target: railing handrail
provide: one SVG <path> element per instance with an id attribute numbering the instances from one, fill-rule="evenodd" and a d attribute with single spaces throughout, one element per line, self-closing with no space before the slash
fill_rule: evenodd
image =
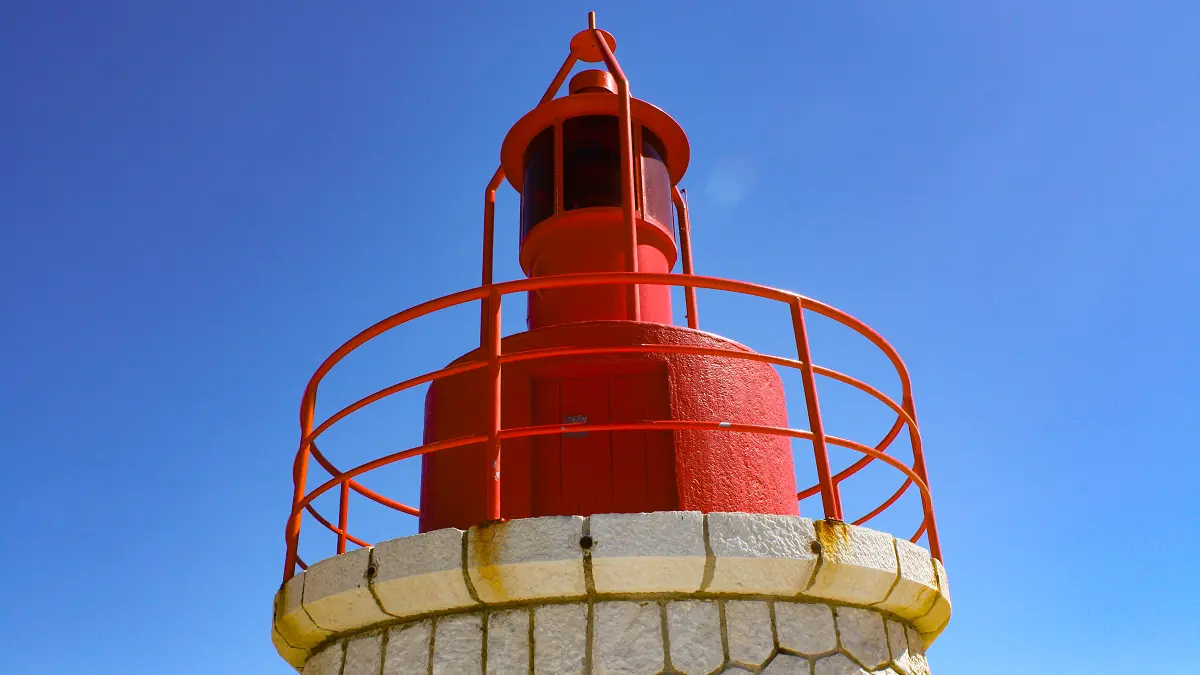
<path id="1" fill-rule="evenodd" d="M 288 551 L 285 563 L 285 580 L 295 572 L 301 517 L 306 509 L 323 525 L 338 535 L 338 553 L 344 552 L 346 542 L 365 545 L 347 532 L 348 493 L 351 489 L 383 505 L 416 516 L 420 511 L 367 489 L 353 479 L 370 470 L 402 459 L 474 443 L 488 443 L 493 449 L 497 478 L 489 487 L 489 500 L 498 518 L 499 441 L 545 433 L 564 433 L 563 425 L 550 425 L 535 433 L 536 427 L 499 428 L 499 373 L 504 363 L 600 353 L 693 353 L 758 361 L 802 371 L 811 427 L 810 431 L 734 423 L 669 420 L 613 425 L 567 425 L 573 430 L 698 429 L 772 434 L 812 440 L 817 457 L 819 483 L 796 494 L 799 500 L 821 493 L 826 517 L 841 519 L 839 484 L 877 458 L 905 473 L 907 479 L 889 499 L 853 524 L 865 523 L 892 505 L 914 484 L 920 488 L 924 518 L 912 541 L 928 531 L 931 552 L 940 559 L 941 555 L 908 372 L 898 353 L 875 330 L 841 310 L 792 292 L 742 281 L 691 275 L 636 272 L 608 272 L 527 278 L 486 285 L 435 298 L 391 315 L 354 336 L 323 361 L 306 386 L 300 412 L 301 442 L 293 464 L 294 496 L 285 536 Z M 682 345 L 632 345 L 608 347 L 559 347 L 502 354 L 500 349 L 499 312 L 502 296 L 516 293 L 577 286 L 641 284 L 679 286 L 693 292 L 697 288 L 724 291 L 779 301 L 791 306 L 799 360 L 738 350 Z M 316 439 L 340 420 L 373 403 L 413 387 L 479 369 L 488 369 L 497 390 L 488 393 L 494 416 L 489 433 L 437 441 L 383 457 L 342 472 L 317 448 Z M 315 408 L 320 382 L 341 360 L 361 346 L 392 329 L 426 315 L 477 300 L 482 301 L 480 357 L 408 379 L 375 392 L 339 410 L 314 428 Z M 900 404 L 870 385 L 845 374 L 811 363 L 803 314 L 806 309 L 848 327 L 869 340 L 889 358 L 901 382 Z M 875 448 L 823 433 L 813 376 L 828 377 L 861 390 L 888 406 L 898 418 Z M 340 486 L 342 506 L 337 527 L 319 514 L 310 502 L 335 485 Z M 865 456 L 836 474 L 830 475 L 825 443 L 858 451 Z M 913 460 L 911 468 L 885 452 L 906 425 L 909 429 Z M 305 494 L 309 455 L 331 474 L 331 480 Z"/>

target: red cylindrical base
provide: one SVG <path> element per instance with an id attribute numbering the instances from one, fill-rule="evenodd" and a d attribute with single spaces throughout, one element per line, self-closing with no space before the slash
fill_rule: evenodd
<path id="1" fill-rule="evenodd" d="M 783 437 L 710 431 L 630 431 L 578 433 L 504 441 L 502 452 L 501 515 L 506 519 L 537 516 L 668 510 L 730 511 L 798 515 L 791 443 Z M 549 424 L 628 422 L 662 419 L 713 421 L 788 426 L 782 382 L 768 363 L 685 353 L 572 357 L 511 363 L 503 367 L 503 427 Z M 487 519 L 484 496 L 489 465 L 482 443 L 423 456 L 420 528 L 423 532 L 446 527 L 466 528 Z M 565 324 L 514 335 L 502 341 L 504 354 L 560 346 L 680 344 L 750 351 L 722 337 L 684 328 L 640 322 L 608 321 Z M 426 396 L 425 443 L 485 431 L 486 374 L 477 371 L 435 382 Z M 479 358 L 474 351 L 455 363 Z"/>
<path id="2" fill-rule="evenodd" d="M 625 256 L 627 231 L 622 227 L 620 208 L 593 207 L 569 211 L 538 224 L 521 245 L 521 263 L 526 273 L 532 277 L 587 273 L 626 271 Z M 528 300 L 528 324 L 531 329 L 574 322 L 628 319 L 626 287 L 607 285 L 570 287 L 530 292 Z M 647 220 L 638 218 L 638 272 L 669 273 L 675 262 L 677 254 L 672 235 L 661 226 Z M 672 324 L 670 287 L 658 285 L 639 285 L 640 321 Z"/>

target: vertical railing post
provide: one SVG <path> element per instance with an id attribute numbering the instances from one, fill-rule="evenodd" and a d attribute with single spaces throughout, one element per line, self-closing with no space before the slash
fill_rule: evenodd
<path id="1" fill-rule="evenodd" d="M 913 470 L 925 484 L 926 488 L 930 486 L 920 433 L 916 425 L 916 419 L 915 406 L 911 396 L 906 392 L 901 405 L 913 423 L 909 425 L 910 444 L 913 452 Z M 942 555 L 931 498 L 924 514 L 924 522 L 931 555 L 936 559 L 941 560 Z"/>
<path id="2" fill-rule="evenodd" d="M 497 190 L 505 175 L 503 167 L 498 167 L 485 190 L 485 201 L 483 243 L 483 253 L 481 281 L 481 286 L 490 286 L 493 282 L 494 256 L 494 235 L 495 205 Z M 480 336 L 481 344 L 485 342 L 488 331 L 487 319 L 490 310 L 485 300 L 481 309 L 481 332 Z"/>
<path id="3" fill-rule="evenodd" d="M 498 522 L 501 518 L 501 441 L 500 437 L 501 421 L 501 402 L 502 394 L 500 357 L 501 353 L 501 295 L 493 288 L 484 302 L 488 308 L 487 339 L 484 345 L 488 363 L 487 372 L 488 381 L 487 398 L 487 446 L 489 461 L 489 472 L 486 483 L 486 496 L 487 520 Z"/>
<path id="4" fill-rule="evenodd" d="M 342 554 L 346 552 L 346 548 L 348 527 L 348 515 L 350 484 L 349 478 L 340 483 L 340 494 L 339 517 L 337 547 L 337 554 Z"/>
<path id="5" fill-rule="evenodd" d="M 626 237 L 625 245 L 626 271 L 636 273 L 638 269 L 637 251 L 638 247 L 637 224 L 635 200 L 636 182 L 635 178 L 631 104 L 631 95 L 629 82 L 601 32 L 591 25 L 594 39 L 601 52 L 606 66 L 617 82 L 619 99 L 619 141 L 621 145 L 621 205 Z M 640 297 L 639 286 L 635 283 L 627 285 L 627 307 L 629 320 L 640 321 Z M 590 21 L 594 21 L 594 16 L 590 15 Z"/>
<path id="6" fill-rule="evenodd" d="M 803 298 L 794 295 L 790 303 L 798 356 L 801 363 L 801 371 L 810 429 L 813 435 L 813 446 L 818 479 L 821 489 L 823 510 L 826 519 L 843 520 L 840 498 L 832 478 L 825 435 L 818 402 L 815 378 L 804 318 Z"/>
<path id="7" fill-rule="evenodd" d="M 293 493 L 292 510 L 285 528 L 285 568 L 283 577 L 284 583 L 294 576 L 296 561 L 298 557 L 298 546 L 303 514 L 303 510 L 297 507 L 305 495 L 307 473 L 311 442 L 309 437 L 312 433 L 316 394 L 315 385 L 310 382 L 302 398 L 300 413 L 301 437 L 301 446 L 293 463 Z"/>
<path id="8" fill-rule="evenodd" d="M 678 186 L 672 186 L 672 197 L 678 217 L 680 246 L 683 274 L 689 276 L 694 275 L 694 268 L 690 236 L 690 222 L 686 200 Z M 696 289 L 693 285 L 686 285 L 684 289 L 687 322 L 689 328 L 699 329 Z"/>

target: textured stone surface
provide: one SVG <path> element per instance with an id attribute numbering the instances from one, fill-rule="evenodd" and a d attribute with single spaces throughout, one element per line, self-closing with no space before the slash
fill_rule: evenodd
<path id="1" fill-rule="evenodd" d="M 834 611 L 842 650 L 857 661 L 870 669 L 876 668 L 889 661 L 889 652 L 887 636 L 885 630 L 883 617 L 875 611 L 851 607 L 839 607 Z"/>
<path id="2" fill-rule="evenodd" d="M 482 617 L 478 614 L 459 614 L 440 618 L 436 620 L 434 628 L 434 645 L 432 665 L 432 675 L 472 675 L 482 672 Z"/>
<path id="3" fill-rule="evenodd" d="M 752 671 L 746 669 L 735 665 L 733 665 L 721 671 L 721 675 L 725 675 L 730 674 L 732 675 L 744 673 L 751 673 Z"/>
<path id="4" fill-rule="evenodd" d="M 925 616 L 915 619 L 914 624 L 922 634 L 926 646 L 932 643 L 933 639 L 944 629 L 950 619 L 951 611 L 950 591 L 945 571 L 941 563 L 935 559 L 933 563 L 935 576 L 937 581 L 938 591 L 931 608 Z"/>
<path id="5" fill-rule="evenodd" d="M 779 644 L 781 648 L 811 656 L 833 651 L 837 649 L 837 638 L 832 610 L 828 605 L 809 603 L 777 602 L 775 606 L 776 626 Z"/>
<path id="6" fill-rule="evenodd" d="M 349 631 L 387 620 L 389 617 L 380 610 L 368 587 L 367 571 L 370 560 L 371 548 L 361 548 L 314 563 L 305 573 L 303 597 L 304 608 L 318 626 L 324 629 L 337 632 Z"/>
<path id="7" fill-rule="evenodd" d="M 593 670 L 594 675 L 652 675 L 664 668 L 664 646 L 661 628 L 660 607 L 655 601 L 608 601 L 596 603 L 594 607 Z"/>
<path id="8" fill-rule="evenodd" d="M 346 644 L 345 661 L 343 668 L 343 675 L 377 675 L 380 671 L 382 659 L 382 633 L 374 633 L 349 639 Z"/>
<path id="9" fill-rule="evenodd" d="M 535 671 L 538 675 L 576 675 L 584 673 L 584 664 L 586 652 L 587 606 L 583 604 L 569 604 L 538 607 L 534 611 Z"/>
<path id="10" fill-rule="evenodd" d="M 302 572 L 289 580 L 282 586 L 275 599 L 275 626 L 288 645 L 307 650 L 319 644 L 329 636 L 330 632 L 318 627 L 312 620 L 302 606 L 303 598 L 303 589 L 306 575 Z"/>
<path id="11" fill-rule="evenodd" d="M 937 584 L 931 557 L 927 550 L 909 541 L 901 539 L 894 539 L 899 565 L 899 579 L 886 599 L 877 605 L 881 609 L 906 617 L 913 618 L 926 614 L 932 605 L 937 595 Z"/>
<path id="12" fill-rule="evenodd" d="M 303 668 L 303 675 L 340 675 L 344 652 L 344 647 L 342 643 L 336 642 L 313 654 Z"/>
<path id="13" fill-rule="evenodd" d="M 296 668 L 301 668 L 308 657 L 308 650 L 294 647 L 287 643 L 278 630 L 273 628 L 272 631 L 272 642 L 278 652 L 290 666 L 291 665 Z"/>
<path id="14" fill-rule="evenodd" d="M 898 670 L 905 675 L 910 675 L 910 668 L 906 627 L 894 620 L 886 620 L 886 626 L 889 652 L 892 660 Z"/>
<path id="15" fill-rule="evenodd" d="M 908 626 L 906 629 L 906 635 L 908 639 L 910 672 L 910 675 L 929 675 L 929 666 L 924 654 L 925 645 L 924 638 L 914 627 Z"/>
<path id="16" fill-rule="evenodd" d="M 582 597 L 585 593 L 582 549 L 579 542 L 582 536 L 583 519 L 575 516 L 557 516 L 516 520 L 482 527 L 473 527 L 468 533 L 468 570 L 477 594 L 483 602 L 494 603 L 537 598 Z"/>
<path id="17" fill-rule="evenodd" d="M 751 666 L 759 666 L 769 658 L 774 648 L 774 642 L 769 605 L 764 601 L 750 601 L 733 600 L 725 602 L 725 620 L 729 657 L 731 661 Z"/>
<path id="18" fill-rule="evenodd" d="M 667 621 L 671 660 L 674 667 L 686 675 L 709 675 L 722 664 L 724 658 L 722 642 L 719 609 L 715 601 L 687 600 L 667 603 Z"/>
<path id="19" fill-rule="evenodd" d="M 809 660 L 802 657 L 784 654 L 777 654 L 763 670 L 763 675 L 810 675 L 811 669 Z"/>
<path id="20" fill-rule="evenodd" d="M 704 573 L 706 554 L 703 538 L 703 516 L 698 512 L 658 512 L 654 513 L 593 515 L 589 520 L 590 535 L 594 542 L 591 550 L 593 577 L 596 591 L 602 593 L 693 592 L 699 589 Z"/>
<path id="21" fill-rule="evenodd" d="M 870 604 L 884 601 L 898 575 L 897 555 L 892 536 L 881 532 L 830 521 L 816 521 L 814 526 L 821 549 L 821 564 L 811 587 L 805 591 L 806 595 L 857 604 Z"/>
<path id="22" fill-rule="evenodd" d="M 462 570 L 463 531 L 455 529 L 445 529 L 387 541 L 376 546 L 374 556 L 376 572 L 372 582 L 380 603 L 386 612 L 402 617 L 443 610 L 461 608 L 476 604 L 469 594 Z"/>
<path id="23" fill-rule="evenodd" d="M 495 612 L 489 615 L 487 643 L 488 647 L 487 671 L 488 675 L 507 675 L 515 673 L 528 674 L 530 659 L 529 628 L 530 614 L 528 609 L 522 608 L 507 611 Z"/>
<path id="24" fill-rule="evenodd" d="M 386 647 L 383 675 L 428 675 L 429 667 L 429 647 L 432 623 L 429 619 L 418 623 L 396 628 L 392 628 L 389 632 Z"/>
<path id="25" fill-rule="evenodd" d="M 804 590 L 809 583 L 818 557 L 812 550 L 815 537 L 812 520 L 800 517 L 733 513 L 713 513 L 708 515 L 709 541 L 715 559 L 714 576 L 706 591 L 793 595 Z"/>
<path id="26" fill-rule="evenodd" d="M 839 653 L 821 658 L 814 663 L 813 675 L 867 675 L 868 671 L 864 670 L 843 654 Z"/>

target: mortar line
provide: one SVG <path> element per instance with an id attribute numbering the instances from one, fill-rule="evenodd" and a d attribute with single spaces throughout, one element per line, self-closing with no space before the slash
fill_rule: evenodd
<path id="1" fill-rule="evenodd" d="M 428 648 L 427 667 L 427 675 L 433 675 L 433 670 L 436 636 L 436 632 L 438 621 L 438 617 L 433 617 L 430 622 L 430 628 Z"/>
<path id="2" fill-rule="evenodd" d="M 378 567 L 375 562 L 375 548 L 370 546 L 369 551 L 368 564 L 366 578 L 368 590 L 378 608 L 383 614 L 397 618 L 403 618 L 389 612 L 385 609 L 376 589 L 374 584 L 374 580 L 378 575 Z"/>
<path id="3" fill-rule="evenodd" d="M 481 615 L 481 630 L 482 636 L 481 643 L 481 671 L 483 675 L 487 675 L 488 653 L 488 647 L 490 631 L 490 623 L 491 613 L 485 608 Z"/>
<path id="4" fill-rule="evenodd" d="M 660 628 L 662 636 L 662 641 L 664 653 L 664 671 L 671 672 L 675 671 L 671 657 L 670 640 L 668 628 L 667 607 L 667 600 L 659 600 L 660 618 Z"/>
<path id="5" fill-rule="evenodd" d="M 530 606 L 527 611 L 528 613 L 528 671 L 529 675 L 534 675 L 535 671 L 535 651 L 536 647 L 535 640 L 535 614 L 534 607 Z"/>
<path id="6" fill-rule="evenodd" d="M 730 664 L 730 656 L 728 635 L 728 631 L 726 623 L 726 609 L 724 600 L 717 600 L 719 619 L 720 631 L 722 646 L 723 664 L 723 668 L 728 668 Z"/>
<path id="7" fill-rule="evenodd" d="M 465 584 L 468 594 L 476 603 L 483 604 L 478 594 L 470 577 L 469 570 L 468 539 L 470 532 L 469 530 L 463 530 L 461 538 L 461 557 L 460 566 Z"/>
<path id="8" fill-rule="evenodd" d="M 887 601 L 898 586 L 898 584 L 902 576 L 897 540 L 893 537 L 892 541 L 894 554 L 896 559 L 896 575 L 887 593 L 883 599 L 874 603 L 871 603 L 870 607 L 875 607 Z"/>
<path id="9" fill-rule="evenodd" d="M 341 661 L 340 665 L 338 669 L 338 675 L 344 675 L 344 671 L 345 667 L 348 648 L 348 640 L 342 640 L 341 645 Z"/>
<path id="10" fill-rule="evenodd" d="M 593 661 L 592 654 L 594 643 L 594 602 L 589 599 L 587 603 L 584 668 L 585 675 L 592 675 L 593 671 Z"/>
<path id="11" fill-rule="evenodd" d="M 597 543 L 592 539 L 592 546 L 582 550 L 582 560 L 584 577 L 585 589 L 586 594 L 590 597 L 596 595 L 592 551 Z M 583 519 L 582 528 L 582 536 L 591 538 L 590 529 L 590 516 Z"/>
<path id="12" fill-rule="evenodd" d="M 808 591 L 812 589 L 816 582 L 825 560 L 825 548 L 818 539 L 814 539 L 810 546 L 810 550 L 817 554 L 817 559 L 807 584 L 796 596 L 804 596 Z"/>
<path id="13" fill-rule="evenodd" d="M 709 518 L 708 514 L 704 514 L 702 518 L 702 535 L 705 551 L 705 564 L 700 585 L 697 591 L 702 592 L 707 590 L 712 583 L 715 575 L 715 569 L 716 559 L 711 545 L 710 534 Z"/>
<path id="14" fill-rule="evenodd" d="M 380 669 L 378 675 L 385 675 L 386 668 L 387 650 L 390 640 L 391 629 L 386 627 L 382 631 L 380 641 Z"/>

